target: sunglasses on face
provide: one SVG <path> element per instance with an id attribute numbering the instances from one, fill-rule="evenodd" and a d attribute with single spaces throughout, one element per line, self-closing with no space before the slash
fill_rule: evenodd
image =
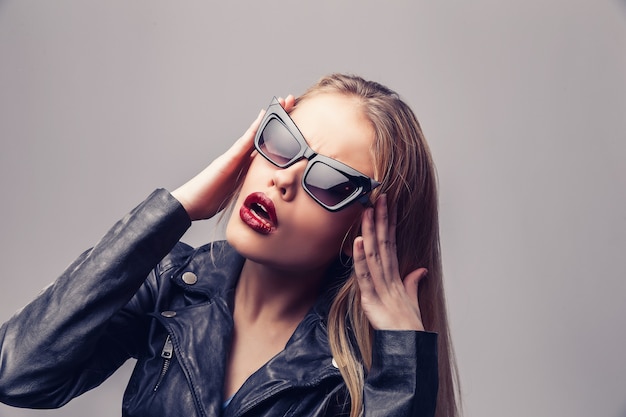
<path id="1" fill-rule="evenodd" d="M 308 160 L 302 179 L 302 187 L 316 202 L 329 211 L 338 211 L 357 200 L 365 205 L 369 202 L 368 193 L 381 184 L 352 168 L 334 159 L 318 154 L 309 147 L 304 137 L 288 114 L 274 97 L 260 125 L 255 137 L 254 144 L 257 151 L 270 162 L 280 168 L 287 168 L 303 158 Z"/>

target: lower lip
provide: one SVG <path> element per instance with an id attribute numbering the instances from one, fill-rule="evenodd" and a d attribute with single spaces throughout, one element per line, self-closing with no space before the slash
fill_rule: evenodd
<path id="1" fill-rule="evenodd" d="M 248 207 L 242 206 L 240 209 L 239 214 L 242 221 L 252 229 L 258 233 L 266 235 L 272 232 L 273 228 L 269 223 L 265 222 L 257 217 Z"/>

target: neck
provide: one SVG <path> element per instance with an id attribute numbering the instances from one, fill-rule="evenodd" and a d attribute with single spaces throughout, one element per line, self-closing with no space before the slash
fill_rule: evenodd
<path id="1" fill-rule="evenodd" d="M 317 298 L 325 273 L 325 268 L 311 271 L 298 272 L 278 270 L 246 259 L 235 292 L 235 315 L 249 322 L 264 322 L 276 325 L 281 323 L 290 324 L 299 322 L 313 305 Z"/>

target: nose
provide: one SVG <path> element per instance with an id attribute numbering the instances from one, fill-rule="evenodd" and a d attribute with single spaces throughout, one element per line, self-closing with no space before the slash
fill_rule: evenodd
<path id="1" fill-rule="evenodd" d="M 284 169 L 278 168 L 275 170 L 271 178 L 271 185 L 277 188 L 283 200 L 290 201 L 295 198 L 300 188 L 300 184 L 303 172 L 307 162 L 306 160 L 302 160 Z"/>

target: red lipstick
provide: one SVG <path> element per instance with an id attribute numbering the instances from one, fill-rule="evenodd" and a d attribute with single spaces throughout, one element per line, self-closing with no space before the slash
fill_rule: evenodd
<path id="1" fill-rule="evenodd" d="M 261 192 L 256 192 L 247 196 L 239 212 L 241 220 L 252 229 L 261 234 L 268 234 L 278 226 L 278 224 L 274 205 L 271 199 Z"/>

